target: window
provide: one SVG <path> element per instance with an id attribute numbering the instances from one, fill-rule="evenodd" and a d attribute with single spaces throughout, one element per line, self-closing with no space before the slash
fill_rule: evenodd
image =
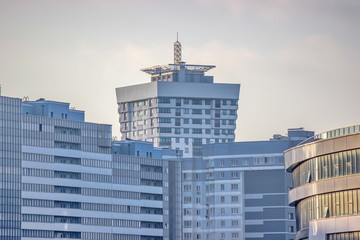
<path id="1" fill-rule="evenodd" d="M 208 109 L 206 109 L 205 112 L 206 115 L 210 115 L 211 113 L 212 112 Z"/>
<path id="2" fill-rule="evenodd" d="M 202 124 L 202 119 L 192 119 L 192 124 Z"/>
<path id="3" fill-rule="evenodd" d="M 220 100 L 215 100 L 215 108 L 220 108 Z"/>
<path id="4" fill-rule="evenodd" d="M 197 128 L 193 128 L 195 129 L 192 129 L 192 134 L 202 134 L 202 129 Z"/>
<path id="5" fill-rule="evenodd" d="M 224 166 L 225 164 L 224 165 L 225 161 L 223 160 L 220 161 L 220 166 Z"/>
<path id="6" fill-rule="evenodd" d="M 202 113 L 202 109 L 192 109 L 192 114 L 197 115 L 201 115 Z"/>
<path id="7" fill-rule="evenodd" d="M 192 224 L 192 222 L 190 221 L 184 221 L 184 228 L 191 228 Z"/>
<path id="8" fill-rule="evenodd" d="M 215 110 L 215 117 L 218 118 L 220 117 L 220 110 Z"/>
<path id="9" fill-rule="evenodd" d="M 189 124 L 189 119 L 183 119 L 183 123 L 185 124 Z"/>
<path id="10" fill-rule="evenodd" d="M 159 138 L 159 145 L 171 145 L 171 138 L 166 138 L 163 137 Z"/>
<path id="11" fill-rule="evenodd" d="M 238 202 L 238 196 L 231 196 L 231 202 Z"/>
<path id="12" fill-rule="evenodd" d="M 205 101 L 205 105 L 210 105 L 211 104 L 211 100 L 207 99 Z"/>
<path id="13" fill-rule="evenodd" d="M 184 192 L 190 192 L 191 190 L 191 185 L 190 184 L 186 184 L 185 186 L 184 184 Z"/>
<path id="14" fill-rule="evenodd" d="M 202 105 L 202 100 L 200 99 L 193 99 L 192 101 L 192 105 Z"/>
<path id="15" fill-rule="evenodd" d="M 237 166 L 238 164 L 238 160 L 231 160 L 231 165 L 233 166 Z"/>
<path id="16" fill-rule="evenodd" d="M 231 184 L 231 190 L 238 190 L 238 184 Z"/>
<path id="17" fill-rule="evenodd" d="M 170 98 L 166 98 L 163 97 L 159 98 L 158 99 L 158 103 L 164 103 L 169 104 L 170 102 Z"/>
<path id="18" fill-rule="evenodd" d="M 162 133 L 171 133 L 172 131 L 172 129 L 170 128 L 165 128 L 161 127 L 163 128 L 159 128 L 159 132 Z"/>
<path id="19" fill-rule="evenodd" d="M 231 176 L 232 178 L 236 178 L 239 177 L 238 172 L 231 172 Z"/>
<path id="20" fill-rule="evenodd" d="M 234 214 L 238 214 L 238 208 L 231 208 L 231 213 Z"/>
<path id="21" fill-rule="evenodd" d="M 223 191 L 225 190 L 225 185 L 223 184 L 220 185 L 220 190 Z"/>
<path id="22" fill-rule="evenodd" d="M 189 99 L 184 99 L 184 104 L 187 105 L 189 104 Z"/>
<path id="23" fill-rule="evenodd" d="M 233 232 L 232 234 L 232 238 L 235 239 L 239 238 L 239 233 L 237 232 Z"/>
<path id="24" fill-rule="evenodd" d="M 225 196 L 221 196 L 220 198 L 220 202 L 223 203 L 225 202 Z"/>
<path id="25" fill-rule="evenodd" d="M 220 127 L 220 120 L 215 120 L 215 125 L 213 126 L 217 127 Z"/>
<path id="26" fill-rule="evenodd" d="M 189 114 L 189 109 L 185 109 L 183 110 L 184 114 Z"/>
<path id="27" fill-rule="evenodd" d="M 171 113 L 171 109 L 169 108 L 159 108 L 159 113 Z"/>
<path id="28" fill-rule="evenodd" d="M 171 118 L 159 118 L 159 123 L 171 123 Z"/>
<path id="29" fill-rule="evenodd" d="M 181 126 L 181 119 L 180 118 L 176 118 L 175 121 L 175 126 Z"/>
<path id="30" fill-rule="evenodd" d="M 211 124 L 211 120 L 209 119 L 205 119 L 205 124 L 210 125 Z"/>
<path id="31" fill-rule="evenodd" d="M 184 199 L 184 203 L 186 204 L 191 203 L 191 200 L 192 202 L 191 196 L 185 196 Z"/>

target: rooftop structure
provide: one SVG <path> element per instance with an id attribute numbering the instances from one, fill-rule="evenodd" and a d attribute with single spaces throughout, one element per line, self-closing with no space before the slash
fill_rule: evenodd
<path id="1" fill-rule="evenodd" d="M 132 139 L 153 142 L 156 147 L 167 147 L 182 150 L 184 157 L 201 156 L 201 145 L 208 143 L 231 142 L 235 140 L 235 133 L 240 84 L 224 84 L 214 83 L 213 76 L 206 76 L 205 73 L 216 66 L 188 64 L 181 61 L 181 44 L 177 41 L 174 48 L 174 63 L 142 69 L 145 72 L 151 75 L 151 82 L 143 84 L 121 87 L 116 89 L 120 126 L 123 140 Z"/>
<path id="2" fill-rule="evenodd" d="M 22 114 L 25 114 L 41 116 L 52 118 L 61 119 L 66 119 L 76 121 L 84 122 L 85 115 L 83 111 L 77 110 L 74 108 L 69 108 L 70 104 L 62 102 L 45 100 L 43 97 L 35 101 L 29 101 L 26 97 L 21 106 L 22 110 Z"/>

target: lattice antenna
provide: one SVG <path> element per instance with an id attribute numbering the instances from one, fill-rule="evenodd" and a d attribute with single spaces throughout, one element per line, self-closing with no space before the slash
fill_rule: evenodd
<path id="1" fill-rule="evenodd" d="M 177 40 L 174 44 L 174 64 L 179 64 L 181 61 L 182 55 L 181 57 L 182 53 L 182 49 L 181 51 L 182 48 L 181 44 L 178 40 L 178 32 L 177 35 Z"/>

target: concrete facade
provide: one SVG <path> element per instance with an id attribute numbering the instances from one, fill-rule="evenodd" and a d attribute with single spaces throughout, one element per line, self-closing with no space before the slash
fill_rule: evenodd
<path id="1" fill-rule="evenodd" d="M 153 142 L 155 147 L 167 147 L 182 150 L 185 157 L 200 157 L 202 153 L 202 144 L 230 142 L 234 142 L 240 85 L 236 84 L 225 84 L 213 83 L 213 76 L 205 76 L 204 72 L 214 67 L 202 65 L 188 65 L 182 62 L 176 66 L 172 64 L 152 68 L 144 71 L 151 74 L 151 83 L 116 88 L 120 127 L 123 140 L 132 139 Z"/>
<path id="2" fill-rule="evenodd" d="M 184 159 L 182 164 L 183 182 L 182 192 L 183 198 L 183 239 L 212 239 L 216 240 L 235 239 L 257 240 L 261 239 L 274 240 L 290 240 L 295 238 L 295 209 L 287 204 L 288 200 L 287 191 L 292 186 L 291 175 L 285 172 L 283 152 L 309 137 L 313 135 L 313 132 L 297 129 L 289 129 L 288 136 L 275 135 L 270 141 L 240 142 L 221 144 L 209 144 L 203 146 L 203 159 Z"/>
<path id="3" fill-rule="evenodd" d="M 291 205 L 296 207 L 297 225 L 298 231 L 295 239 L 324 240 L 334 240 L 339 239 L 343 240 L 360 238 L 360 220 L 359 216 L 360 200 L 360 125 L 355 125 L 334 130 L 323 133 L 310 138 L 299 145 L 289 150 L 284 153 L 287 171 L 292 173 L 294 185 L 294 189 L 289 192 L 289 201 Z"/>

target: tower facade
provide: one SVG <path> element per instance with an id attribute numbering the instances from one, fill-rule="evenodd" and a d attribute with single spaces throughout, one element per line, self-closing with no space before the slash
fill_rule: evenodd
<path id="1" fill-rule="evenodd" d="M 187 64 L 181 61 L 181 43 L 175 42 L 175 64 L 170 64 L 142 69 L 143 72 L 148 73 L 151 77 L 151 82 L 143 84 L 117 88 L 116 91 L 119 115 L 120 129 L 123 139 L 133 139 L 153 142 L 156 147 L 170 147 L 176 149 L 183 150 L 184 157 L 202 156 L 202 144 L 233 142 L 235 138 L 235 134 L 240 84 L 224 84 L 214 83 L 213 76 L 206 76 L 205 73 L 215 67 L 210 65 L 199 65 Z"/>
<path id="2" fill-rule="evenodd" d="M 294 188 L 289 191 L 289 204 L 296 207 L 296 214 L 297 230 L 296 239 L 319 240 L 334 240 L 339 239 L 343 240 L 360 239 L 360 138 L 360 125 L 356 125 L 330 131 L 316 135 L 284 153 L 285 158 L 286 170 L 292 173 Z"/>
<path id="3" fill-rule="evenodd" d="M 84 122 L 84 111 L 69 109 L 69 104 L 41 99 L 34 101 L 23 101 L 19 99 L 0 96 L 0 167 L 1 173 L 0 194 L 0 239 L 28 240 L 37 239 L 57 239 L 61 238 L 72 239 L 103 240 L 162 240 L 169 239 L 170 218 L 169 203 L 169 161 L 163 159 L 163 155 L 176 160 L 175 150 L 154 148 L 152 143 L 135 141 L 111 142 L 111 125 Z"/>

